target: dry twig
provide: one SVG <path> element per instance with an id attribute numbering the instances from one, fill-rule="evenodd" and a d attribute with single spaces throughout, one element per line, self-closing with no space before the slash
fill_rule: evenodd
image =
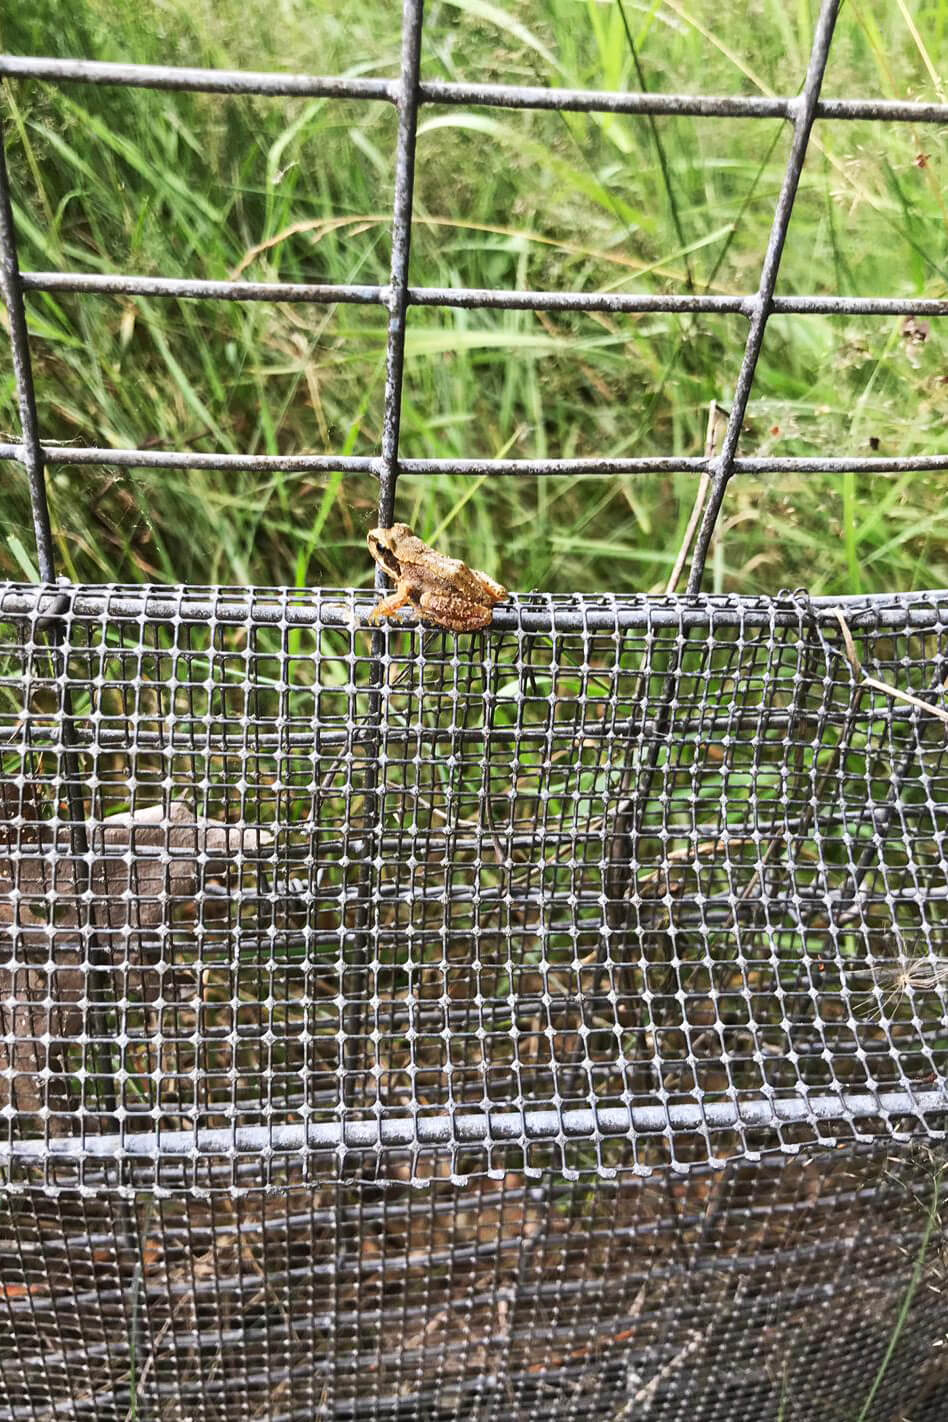
<path id="1" fill-rule="evenodd" d="M 683 571 L 698 527 L 711 484 L 711 478 L 707 471 L 702 471 L 692 511 L 671 573 L 665 588 L 666 595 L 673 595 Z M 721 417 L 727 417 L 728 411 L 715 400 L 711 400 L 709 407 L 705 446 L 705 456 L 709 461 L 715 453 Z"/>
<path id="2" fill-rule="evenodd" d="M 839 622 L 846 650 L 846 658 L 858 682 L 867 687 L 877 690 L 890 697 L 907 703 L 936 717 L 948 726 L 948 711 L 899 688 L 866 674 L 857 653 L 854 641 L 842 608 L 836 607 L 833 612 Z"/>

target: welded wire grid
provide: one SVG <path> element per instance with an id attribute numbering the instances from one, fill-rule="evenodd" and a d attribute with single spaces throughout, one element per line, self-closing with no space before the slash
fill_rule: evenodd
<path id="1" fill-rule="evenodd" d="M 783 471 L 943 469 L 948 456 L 828 460 L 739 457 L 739 435 L 771 313 L 947 314 L 948 303 L 774 294 L 797 184 L 816 117 L 945 123 L 948 106 L 820 97 L 838 0 L 822 4 L 805 85 L 797 98 L 725 98 L 420 82 L 421 0 L 405 0 L 400 77 L 364 80 L 0 57 L 3 76 L 229 93 L 342 97 L 393 104 L 399 112 L 390 282 L 386 287 L 215 282 L 20 270 L 0 149 L 0 256 L 22 420 L 21 441 L 0 446 L 29 475 L 42 586 L 0 586 L 0 916 L 0 1267 L 0 1418 L 439 1417 L 779 1418 L 940 1420 L 947 1412 L 939 1216 L 945 1119 L 946 722 L 948 593 L 846 599 L 701 597 L 703 566 L 730 478 Z M 370 471 L 380 480 L 379 522 L 392 523 L 398 473 L 549 474 L 692 470 L 712 482 L 685 598 L 514 597 L 477 636 L 365 623 L 371 603 L 353 592 L 57 584 L 43 471 L 55 462 L 109 466 Z M 408 282 L 415 130 L 422 103 L 788 119 L 794 138 L 757 293 L 734 297 L 427 289 Z M 378 457 L 259 456 L 44 446 L 36 414 L 25 307 L 28 292 L 56 290 L 212 299 L 381 304 L 390 313 L 385 415 Z M 405 322 L 418 306 L 741 313 L 748 335 L 721 454 L 701 459 L 405 460 L 398 453 Z"/>

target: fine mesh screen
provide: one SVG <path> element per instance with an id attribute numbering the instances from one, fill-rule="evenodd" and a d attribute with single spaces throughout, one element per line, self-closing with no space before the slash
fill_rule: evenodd
<path id="1" fill-rule="evenodd" d="M 644 1418 L 670 1421 L 801 1418 L 817 1422 L 872 1418 L 940 1422 L 948 1410 L 942 1258 L 934 1245 L 933 1215 L 942 1191 L 940 1168 L 924 1152 L 850 1149 L 670 1174 L 615 1182 L 569 1182 L 551 1171 L 532 1182 L 516 1171 L 458 1186 L 447 1180 L 451 1156 L 433 1156 L 428 1189 L 410 1189 L 411 1156 L 397 1149 L 387 1156 L 385 1188 L 357 1167 L 303 1185 L 298 1165 L 287 1171 L 285 1191 L 271 1197 L 140 1196 L 135 1205 L 72 1193 L 11 1195 L 1 1207 L 0 1228 L 7 1239 L 0 1304 L 0 1362 L 5 1418 L 171 1419 L 360 1417 L 369 1419 Z"/>
<path id="2" fill-rule="evenodd" d="M 595 1418 L 701 1422 L 938 1422 L 948 1414 L 943 1242 L 946 1010 L 948 592 L 840 600 L 700 596 L 705 561 L 731 478 L 783 472 L 945 470 L 948 455 L 765 457 L 737 453 L 770 314 L 944 316 L 945 301 L 777 294 L 777 273 L 815 118 L 945 124 L 946 105 L 820 96 L 840 0 L 823 0 L 800 94 L 789 97 L 619 93 L 421 80 L 422 0 L 404 0 L 399 77 L 319 77 L 0 55 L 3 78 L 392 104 L 398 113 L 388 286 L 190 280 L 133 273 L 22 271 L 0 143 L 0 266 L 21 419 L 20 441 L 0 448 L 29 478 L 41 586 L 0 585 L 0 1415 L 5 1419 Z M 695 473 L 704 489 L 685 598 L 512 597 L 479 635 L 365 622 L 373 601 L 350 591 L 58 585 L 44 471 L 56 465 L 363 474 L 379 478 L 378 524 L 397 518 L 397 476 Z M 756 292 L 724 294 L 441 289 L 409 282 L 417 113 L 430 104 L 787 120 L 793 137 Z M 26 303 L 33 292 L 379 306 L 387 315 L 387 387 L 377 455 L 241 454 L 44 444 L 34 394 Z M 720 454 L 480 460 L 399 457 L 405 331 L 414 307 L 738 315 L 749 324 Z"/>

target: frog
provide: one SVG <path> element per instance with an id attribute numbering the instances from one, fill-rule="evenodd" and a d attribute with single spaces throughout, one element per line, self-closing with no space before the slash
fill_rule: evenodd
<path id="1" fill-rule="evenodd" d="M 469 568 L 464 562 L 436 551 L 415 534 L 407 524 L 397 523 L 388 528 L 374 527 L 367 535 L 368 548 L 374 560 L 395 583 L 395 590 L 379 602 L 370 614 L 370 622 L 395 616 L 402 607 L 410 605 L 427 621 L 448 630 L 460 632 L 482 629 L 491 623 L 494 607 L 508 597 L 507 589 L 484 572 Z"/>

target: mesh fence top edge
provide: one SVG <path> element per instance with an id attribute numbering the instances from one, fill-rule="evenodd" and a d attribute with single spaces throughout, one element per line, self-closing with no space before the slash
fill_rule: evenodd
<path id="1" fill-rule="evenodd" d="M 494 610 L 492 629 L 500 631 L 604 631 L 641 627 L 697 626 L 786 627 L 813 620 L 838 629 L 837 608 L 842 608 L 854 625 L 935 628 L 948 621 L 948 589 L 900 593 L 823 595 L 811 597 L 802 591 L 784 591 L 775 595 L 751 594 L 648 595 L 635 593 L 557 594 L 538 592 L 511 595 L 506 604 Z M 364 588 L 233 587 L 202 585 L 65 584 L 51 585 L 0 582 L 0 617 L 46 621 L 55 619 L 225 622 L 352 627 L 362 625 L 376 604 L 375 594 Z M 415 614 L 407 609 L 398 625 L 404 629 L 421 624 Z"/>

